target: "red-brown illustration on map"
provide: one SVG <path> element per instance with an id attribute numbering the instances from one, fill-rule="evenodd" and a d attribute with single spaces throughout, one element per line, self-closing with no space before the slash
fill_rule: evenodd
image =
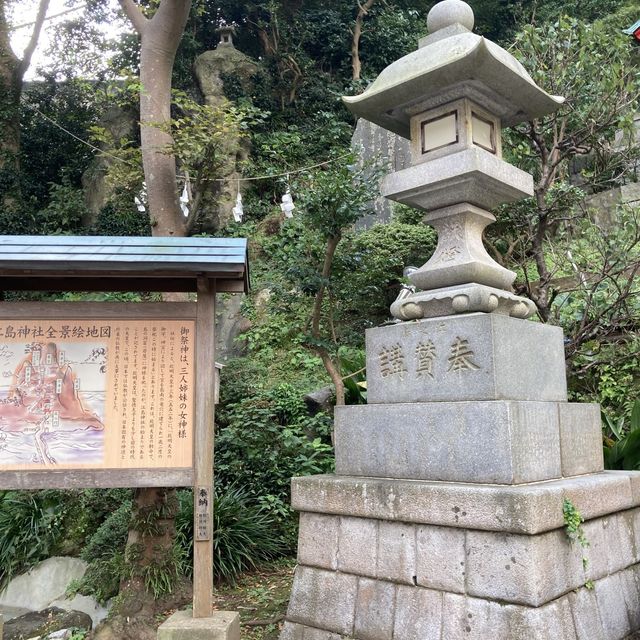
<path id="1" fill-rule="evenodd" d="M 104 397 L 106 374 L 106 348 L 104 344 L 86 343 L 59 344 L 49 342 L 11 345 L 11 350 L 4 349 L 0 363 L 3 378 L 0 382 L 0 465 L 31 465 L 48 467 L 63 464 L 92 464 L 102 462 L 104 455 Z"/>

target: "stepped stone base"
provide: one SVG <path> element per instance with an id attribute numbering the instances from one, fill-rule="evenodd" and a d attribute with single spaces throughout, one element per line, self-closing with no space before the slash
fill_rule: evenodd
<path id="1" fill-rule="evenodd" d="M 359 405 L 335 408 L 336 473 L 342 475 L 502 484 L 520 484 L 603 471 L 603 457 L 600 412 L 599 405 L 558 402 L 524 402 L 495 400 L 470 402 L 439 402 Z"/>
<path id="2" fill-rule="evenodd" d="M 298 562 L 286 625 L 280 640 L 458 640 L 620 640 L 640 626 L 640 472 L 608 472 L 576 478 L 511 487 L 326 476 L 293 480 L 293 504 L 301 513 Z M 583 548 L 565 534 L 562 507 L 565 497 L 585 516 L 584 533 L 591 546 Z"/>

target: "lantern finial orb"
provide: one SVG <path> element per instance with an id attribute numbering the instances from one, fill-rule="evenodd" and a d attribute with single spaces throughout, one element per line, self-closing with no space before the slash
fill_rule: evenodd
<path id="1" fill-rule="evenodd" d="M 432 33 L 451 26 L 455 24 L 460 24 L 471 32 L 475 24 L 474 14 L 472 9 L 467 3 L 462 0 L 444 0 L 434 6 L 430 11 L 427 17 L 427 26 L 430 33 Z"/>

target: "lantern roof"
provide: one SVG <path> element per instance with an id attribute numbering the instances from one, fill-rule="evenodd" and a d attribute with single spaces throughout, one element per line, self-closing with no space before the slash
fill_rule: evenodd
<path id="1" fill-rule="evenodd" d="M 504 126 L 509 126 L 554 112 L 565 98 L 550 95 L 538 87 L 521 64 L 514 56 L 496 44 L 472 32 L 474 21 L 473 12 L 467 3 L 457 0 L 444 0 L 433 7 L 427 21 L 431 34 L 420 41 L 420 48 L 387 66 L 363 94 L 343 98 L 348 108 L 355 114 L 377 124 L 406 138 L 410 138 L 410 120 L 412 116 L 453 100 L 464 97 L 474 100 L 500 118 Z"/>

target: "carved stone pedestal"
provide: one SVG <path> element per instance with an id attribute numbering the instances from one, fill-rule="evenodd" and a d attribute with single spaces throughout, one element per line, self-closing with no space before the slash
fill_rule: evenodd
<path id="1" fill-rule="evenodd" d="M 619 640 L 640 627 L 640 472 L 604 472 L 599 406 L 567 402 L 562 335 L 560 329 L 498 315 L 474 314 L 399 324 L 367 331 L 368 405 L 337 408 L 335 416 L 336 475 L 293 479 L 293 507 L 301 513 L 297 571 L 282 640 Z M 583 515 L 586 547 L 569 538 L 562 509 L 567 500 Z"/>

